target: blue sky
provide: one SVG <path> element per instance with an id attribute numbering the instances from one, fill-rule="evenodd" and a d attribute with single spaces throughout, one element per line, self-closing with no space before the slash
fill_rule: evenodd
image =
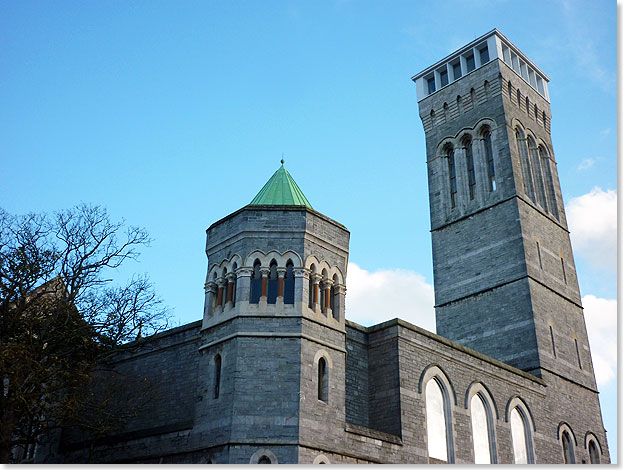
<path id="1" fill-rule="evenodd" d="M 612 264 L 612 214 L 600 209 L 616 206 L 617 174 L 616 4 L 612 2 L 522 1 L 373 2 L 344 0 L 331 2 L 145 1 L 56 2 L 8 1 L 0 3 L 0 169 L 5 176 L 0 187 L 0 205 L 10 212 L 53 211 L 84 201 L 105 206 L 113 216 L 145 227 L 155 240 L 131 271 L 147 272 L 181 324 L 201 318 L 205 272 L 205 229 L 213 222 L 248 203 L 277 168 L 283 152 L 287 167 L 315 209 L 345 224 L 351 232 L 350 258 L 354 280 L 364 283 L 374 274 L 410 279 L 421 292 L 422 306 L 431 294 L 432 268 L 424 137 L 411 76 L 495 26 L 551 77 L 552 135 L 566 205 L 575 204 L 574 226 L 583 238 L 573 239 L 582 294 L 609 302 L 607 324 L 616 326 L 616 268 Z M 353 285 L 347 318 L 374 321 L 400 316 L 428 327 L 431 323 L 432 303 L 418 312 L 361 313 Z M 609 375 L 599 383 L 611 453 L 616 457 L 616 379 Z M 594 351 L 613 337 L 602 331 L 591 344 Z M 583 231 L 582 227 L 602 227 L 601 232 Z M 603 359 L 616 369 L 616 357 Z M 590 333 L 591 319 L 585 300 Z"/>

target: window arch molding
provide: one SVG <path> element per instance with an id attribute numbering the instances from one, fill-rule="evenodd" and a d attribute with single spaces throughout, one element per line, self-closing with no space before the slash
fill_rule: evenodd
<path id="1" fill-rule="evenodd" d="M 490 407 L 494 421 L 499 419 L 499 414 L 497 409 L 497 405 L 489 389 L 482 382 L 478 381 L 473 381 L 468 387 L 465 396 L 465 401 L 464 403 L 465 409 L 469 409 L 469 405 L 471 400 L 474 395 L 479 394 L 484 397 Z"/>
<path id="2" fill-rule="evenodd" d="M 263 458 L 267 458 L 270 462 L 270 464 L 278 464 L 278 460 L 276 456 L 273 452 L 268 449 L 260 448 L 252 455 L 249 461 L 249 464 L 258 464 Z"/>
<path id="3" fill-rule="evenodd" d="M 524 425 L 525 439 L 527 458 L 527 463 L 535 463 L 533 437 L 536 430 L 533 417 L 526 403 L 518 396 L 516 395 L 510 398 L 506 406 L 505 418 L 507 423 L 512 427 L 511 418 L 512 413 L 516 408 L 520 415 Z"/>
<path id="4" fill-rule="evenodd" d="M 418 385 L 418 391 L 421 395 L 424 391 L 426 383 L 433 378 L 437 377 L 442 383 L 447 390 L 450 401 L 450 406 L 452 407 L 456 406 L 457 402 L 456 394 L 454 389 L 446 374 L 440 366 L 436 364 L 430 364 L 425 368 L 421 374 Z"/>
<path id="5" fill-rule="evenodd" d="M 259 259 L 262 267 L 268 268 L 271 261 L 274 259 L 279 267 L 285 267 L 288 260 L 292 261 L 295 268 L 299 268 L 303 266 L 302 259 L 300 255 L 292 250 L 288 250 L 282 253 L 275 250 L 272 250 L 266 253 L 260 250 L 254 250 L 253 252 L 249 253 L 245 259 L 245 263 L 244 266 L 248 267 L 252 267 L 255 259 Z"/>
<path id="6" fill-rule="evenodd" d="M 443 139 L 440 142 L 437 146 L 435 153 L 435 158 L 447 157 L 447 152 L 449 148 L 456 149 L 458 146 L 458 142 L 456 138 L 448 136 Z"/>
<path id="7" fill-rule="evenodd" d="M 601 456 L 603 455 L 603 451 L 600 443 L 596 436 L 592 432 L 588 431 L 585 436 L 584 441 L 584 447 L 588 454 L 589 452 L 589 462 L 594 463 L 590 459 L 590 446 L 593 442 L 598 452 L 599 461 L 601 461 Z"/>
<path id="8" fill-rule="evenodd" d="M 513 409 L 519 407 L 524 413 L 528 424 L 532 433 L 536 432 L 536 429 L 531 411 L 523 400 L 518 395 L 514 395 L 508 402 L 506 406 L 505 416 L 506 422 L 510 422 L 510 414 Z"/>
<path id="9" fill-rule="evenodd" d="M 426 395 L 428 382 L 435 381 L 441 391 L 443 399 L 446 441 L 447 463 L 454 463 L 454 436 L 453 415 L 452 410 L 457 404 L 456 394 L 452 385 L 444 371 L 437 364 L 431 364 L 424 369 L 420 377 L 418 388 L 419 393 L 424 395 L 424 401 L 426 404 Z M 429 405 L 427 402 L 426 406 L 427 410 Z M 427 422 L 427 433 L 429 428 Z M 426 443 L 430 453 L 430 448 Z"/>
<path id="10" fill-rule="evenodd" d="M 559 423 L 557 433 L 557 437 L 561 445 L 561 449 L 565 463 L 576 463 L 575 450 L 577 446 L 577 440 L 574 433 L 568 423 L 563 421 Z M 565 454 L 564 436 L 565 434 L 571 438 L 571 442 L 569 443 L 571 446 L 569 450 L 570 451 L 569 460 Z"/>
<path id="11" fill-rule="evenodd" d="M 313 464 L 331 464 L 330 460 L 323 454 L 318 454 L 320 455 L 316 456 L 313 462 Z"/>
<path id="12" fill-rule="evenodd" d="M 496 423 L 499 418 L 499 416 L 496 403 L 490 391 L 482 382 L 474 381 L 468 387 L 465 396 L 465 401 L 464 406 L 470 413 L 471 418 L 471 405 L 472 399 L 476 396 L 480 397 L 485 406 L 485 410 L 487 415 L 489 445 L 491 463 L 494 464 L 498 463 L 497 454 Z"/>
<path id="13" fill-rule="evenodd" d="M 474 133 L 478 138 L 482 138 L 486 132 L 491 132 L 492 136 L 497 129 L 497 123 L 493 119 L 489 118 L 483 118 L 478 121 L 474 127 Z"/>

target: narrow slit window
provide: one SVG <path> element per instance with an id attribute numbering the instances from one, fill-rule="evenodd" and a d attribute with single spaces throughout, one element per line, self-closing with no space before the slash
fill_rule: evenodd
<path id="1" fill-rule="evenodd" d="M 318 362 L 318 400 L 328 403 L 328 375 L 327 364 L 326 359 L 321 357 Z"/>
<path id="2" fill-rule="evenodd" d="M 549 328 L 552 346 L 552 349 L 554 357 L 557 357 L 555 342 L 553 330 L 552 324 L 551 326 L 550 324 Z"/>
<path id="3" fill-rule="evenodd" d="M 449 179 L 450 185 L 450 191 L 451 207 L 455 208 L 457 204 L 457 193 L 456 170 L 454 154 L 454 151 L 451 149 L 448 154 Z"/>
<path id="4" fill-rule="evenodd" d="M 582 369 L 582 366 L 580 354 L 578 342 L 577 338 L 574 338 L 576 352 L 577 356 L 577 360 L 579 368 Z"/>
<path id="5" fill-rule="evenodd" d="M 561 258 L 561 263 L 563 278 L 565 285 L 567 285 L 567 279 L 564 260 L 565 259 Z"/>
<path id="6" fill-rule="evenodd" d="M 218 399 L 220 392 L 221 370 L 222 361 L 220 355 L 216 355 L 214 361 L 214 386 L 213 393 L 214 399 Z"/>
<path id="7" fill-rule="evenodd" d="M 473 200 L 475 196 L 475 187 L 476 183 L 474 161 L 472 149 L 472 141 L 470 140 L 466 142 L 465 150 L 466 152 L 466 160 L 467 164 L 468 176 L 469 194 L 470 200 Z"/>
<path id="8" fill-rule="evenodd" d="M 542 270 L 543 270 L 542 258 L 541 255 L 540 245 L 538 241 L 537 240 L 536 244 L 538 255 L 539 263 L 541 271 Z"/>
<path id="9" fill-rule="evenodd" d="M 562 439 L 564 459 L 564 464 L 575 464 L 575 458 L 572 445 L 571 443 L 571 439 L 569 435 L 565 430 L 562 434 Z"/>
<path id="10" fill-rule="evenodd" d="M 487 167 L 489 186 L 489 191 L 495 191 L 496 189 L 495 169 L 493 157 L 491 134 L 490 132 L 486 132 L 484 139 L 484 143 L 487 163 Z"/>

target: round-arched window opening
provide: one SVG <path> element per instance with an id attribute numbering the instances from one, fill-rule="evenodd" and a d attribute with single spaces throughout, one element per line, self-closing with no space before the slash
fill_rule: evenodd
<path id="1" fill-rule="evenodd" d="M 270 458 L 264 455 L 259 458 L 257 463 L 260 464 L 271 464 L 271 462 Z"/>

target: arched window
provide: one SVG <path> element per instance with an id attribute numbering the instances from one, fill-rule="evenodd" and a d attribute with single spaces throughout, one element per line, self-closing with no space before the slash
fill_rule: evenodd
<path id="1" fill-rule="evenodd" d="M 277 263 L 275 259 L 271 260 L 269 267 L 270 271 L 268 280 L 267 295 L 267 304 L 275 304 L 278 293 L 278 282 Z"/>
<path id="2" fill-rule="evenodd" d="M 530 101 L 528 96 L 526 96 L 525 105 L 526 103 L 526 111 L 528 114 L 529 116 L 530 112 Z"/>
<path id="3" fill-rule="evenodd" d="M 447 122 L 449 118 L 449 109 L 448 104 L 444 102 L 443 106 L 444 116 L 444 117 Z"/>
<path id="4" fill-rule="evenodd" d="M 575 464 L 575 457 L 571 439 L 569 434 L 566 430 L 562 432 L 561 439 L 563 448 L 564 464 Z"/>
<path id="5" fill-rule="evenodd" d="M 517 89 L 516 97 L 519 108 L 521 108 L 521 93 L 519 89 Z"/>
<path id="6" fill-rule="evenodd" d="M 470 200 L 474 199 L 476 191 L 476 183 L 474 161 L 472 147 L 472 142 L 471 138 L 467 138 L 464 142 L 466 157 L 467 170 L 468 174 L 468 178 L 469 196 Z"/>
<path id="7" fill-rule="evenodd" d="M 317 388 L 318 386 L 317 394 L 318 400 L 328 403 L 328 373 L 327 362 L 324 357 L 320 357 L 318 361 L 318 367 Z"/>
<path id="8" fill-rule="evenodd" d="M 264 448 L 259 448 L 251 457 L 249 463 L 252 464 L 279 464 L 278 460 L 275 454 L 269 450 Z"/>
<path id="9" fill-rule="evenodd" d="M 512 102 L 512 84 L 510 80 L 508 82 L 508 95 Z"/>
<path id="10" fill-rule="evenodd" d="M 547 198 L 549 202 L 549 209 L 556 219 L 559 219 L 557 204 L 555 195 L 553 178 L 550 163 L 549 154 L 543 145 L 538 147 L 538 151 L 544 176 Z"/>
<path id="11" fill-rule="evenodd" d="M 291 259 L 288 259 L 286 266 L 286 271 L 284 281 L 284 304 L 294 304 L 294 291 L 295 283 L 293 267 L 293 263 Z"/>
<path id="12" fill-rule="evenodd" d="M 326 286 L 325 281 L 327 278 L 327 274 L 326 270 L 322 270 L 322 280 L 319 285 L 319 297 L 320 309 L 322 313 L 327 314 L 326 307 Z"/>
<path id="13" fill-rule="evenodd" d="M 590 463 L 593 464 L 599 464 L 600 462 L 600 454 L 599 450 L 595 441 L 591 439 L 588 446 Z"/>
<path id="14" fill-rule="evenodd" d="M 476 94 L 474 88 L 471 88 L 470 91 L 470 96 L 472 104 L 472 107 L 475 107 L 476 103 Z"/>
<path id="15" fill-rule="evenodd" d="M 221 357 L 218 353 L 214 359 L 214 376 L 213 395 L 214 399 L 219 398 L 220 391 L 221 373 L 221 368 L 222 362 Z"/>
<path id="16" fill-rule="evenodd" d="M 538 151 L 534 139 L 530 136 L 528 136 L 527 141 L 530 158 L 530 163 L 533 170 L 533 176 L 535 181 L 537 198 L 538 203 L 546 210 L 548 210 L 548 206 L 544 188 L 543 175 L 542 175 L 540 159 L 538 155 Z"/>
<path id="17" fill-rule="evenodd" d="M 461 99 L 460 95 L 457 95 L 456 99 L 457 111 L 460 115 L 461 111 Z"/>
<path id="18" fill-rule="evenodd" d="M 492 448 L 490 423 L 492 422 L 491 411 L 479 392 L 472 397 L 470 405 L 472 426 L 475 464 L 492 464 Z"/>
<path id="19" fill-rule="evenodd" d="M 487 167 L 488 187 L 490 192 L 496 190 L 495 167 L 493 157 L 493 153 L 491 136 L 491 132 L 487 130 L 485 133 L 483 138 L 485 151 L 486 163 Z"/>
<path id="20" fill-rule="evenodd" d="M 532 173 L 528 151 L 526 139 L 523 131 L 518 128 L 515 132 L 518 148 L 521 163 L 524 186 L 526 193 L 531 200 L 535 203 L 534 185 Z"/>
<path id="21" fill-rule="evenodd" d="M 450 190 L 450 197 L 451 207 L 455 208 L 457 204 L 457 192 L 456 169 L 454 151 L 452 147 L 447 147 L 449 184 Z"/>
<path id="22" fill-rule="evenodd" d="M 449 413 L 449 405 L 447 395 L 442 388 L 441 382 L 436 377 L 429 380 L 426 384 L 425 392 L 426 398 L 426 420 L 428 447 L 428 451 L 429 457 L 444 461 L 449 462 L 451 456 L 448 444 L 448 437 L 451 431 L 448 429 Z"/>
<path id="23" fill-rule="evenodd" d="M 514 456 L 516 464 L 522 464 L 533 463 L 532 449 L 531 444 L 531 431 L 524 410 L 518 407 L 514 407 L 510 413 L 511 431 L 513 446 Z"/>
<path id="24" fill-rule="evenodd" d="M 259 259 L 256 259 L 253 266 L 253 270 L 251 278 L 251 289 L 250 304 L 258 304 L 261 296 L 262 285 L 260 269 L 261 263 Z"/>
<path id="25" fill-rule="evenodd" d="M 490 86 L 488 81 L 486 80 L 485 79 L 483 86 L 485 93 L 485 95 L 488 99 L 489 93 Z"/>

